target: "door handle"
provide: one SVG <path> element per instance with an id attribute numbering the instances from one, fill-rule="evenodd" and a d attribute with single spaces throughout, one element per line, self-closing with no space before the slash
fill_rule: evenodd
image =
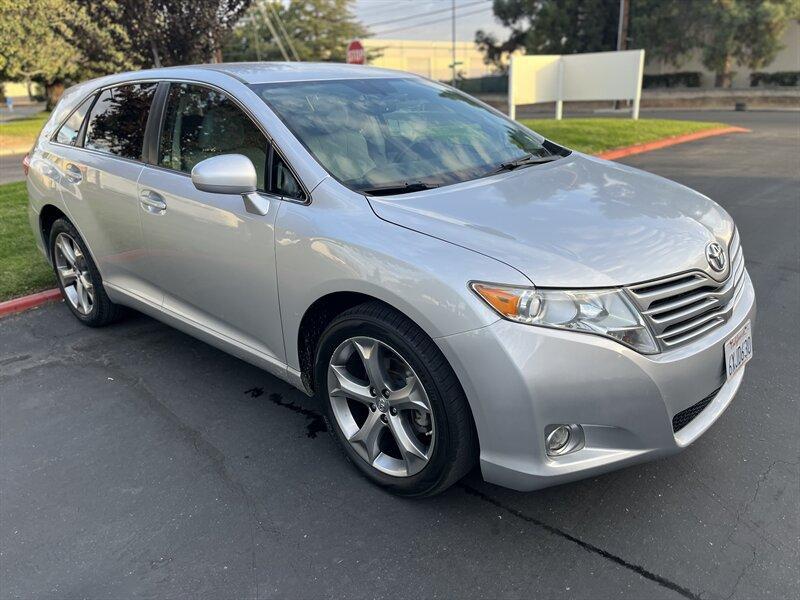
<path id="1" fill-rule="evenodd" d="M 162 196 L 156 192 L 149 190 L 143 190 L 140 194 L 140 204 L 145 210 L 153 214 L 162 214 L 166 211 L 167 205 Z"/>
<path id="2" fill-rule="evenodd" d="M 81 182 L 83 177 L 82 173 L 79 167 L 72 163 L 68 163 L 65 167 L 65 173 L 64 175 L 67 180 L 72 183 L 77 184 Z"/>

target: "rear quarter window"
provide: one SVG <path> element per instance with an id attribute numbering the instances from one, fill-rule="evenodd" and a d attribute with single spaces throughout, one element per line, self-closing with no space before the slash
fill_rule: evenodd
<path id="1" fill-rule="evenodd" d="M 93 95 L 84 101 L 67 119 L 58 130 L 55 139 L 56 142 L 69 145 L 76 145 L 79 132 L 82 124 L 94 100 L 95 96 Z"/>

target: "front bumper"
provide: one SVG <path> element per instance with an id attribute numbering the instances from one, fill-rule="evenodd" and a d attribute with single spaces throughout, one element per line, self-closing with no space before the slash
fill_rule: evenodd
<path id="1" fill-rule="evenodd" d="M 502 320 L 484 328 L 435 339 L 460 379 L 471 406 L 480 442 L 480 463 L 485 480 L 524 492 L 575 480 L 677 452 L 691 443 L 711 426 L 731 402 L 742 380 L 743 371 L 726 382 L 723 343 L 748 320 L 755 320 L 755 296 L 751 280 L 746 273 L 745 288 L 728 322 L 692 343 L 657 355 L 645 356 L 608 339 L 592 335 L 524 325 Z M 558 457 L 548 457 L 545 451 L 545 429 L 549 424 L 582 424 L 586 438 L 583 449 Z M 671 417 L 718 390 L 710 404 L 684 428 L 673 434 Z"/>

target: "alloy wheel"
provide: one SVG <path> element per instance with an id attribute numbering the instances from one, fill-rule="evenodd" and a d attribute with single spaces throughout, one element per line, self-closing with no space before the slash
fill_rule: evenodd
<path id="1" fill-rule="evenodd" d="M 346 440 L 357 454 L 369 464 L 383 473 L 399 477 L 408 477 L 420 472 L 428 463 L 431 458 L 436 436 L 432 409 L 427 393 L 415 372 L 401 355 L 385 343 L 371 337 L 353 337 L 342 342 L 332 354 L 328 368 L 328 393 L 335 418 Z"/>
<path id="2" fill-rule="evenodd" d="M 56 238 L 54 248 L 54 257 L 56 272 L 67 299 L 75 310 L 83 315 L 87 315 L 91 312 L 95 299 L 95 292 L 86 258 L 78 245 L 72 237 L 65 233 L 60 233 Z"/>

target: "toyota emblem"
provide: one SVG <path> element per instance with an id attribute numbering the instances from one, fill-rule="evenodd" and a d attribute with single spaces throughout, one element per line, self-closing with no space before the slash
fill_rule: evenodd
<path id="1" fill-rule="evenodd" d="M 724 249 L 718 242 L 712 242 L 707 245 L 705 251 L 707 261 L 709 265 L 714 271 L 719 272 L 724 271 L 726 264 L 726 257 Z"/>

